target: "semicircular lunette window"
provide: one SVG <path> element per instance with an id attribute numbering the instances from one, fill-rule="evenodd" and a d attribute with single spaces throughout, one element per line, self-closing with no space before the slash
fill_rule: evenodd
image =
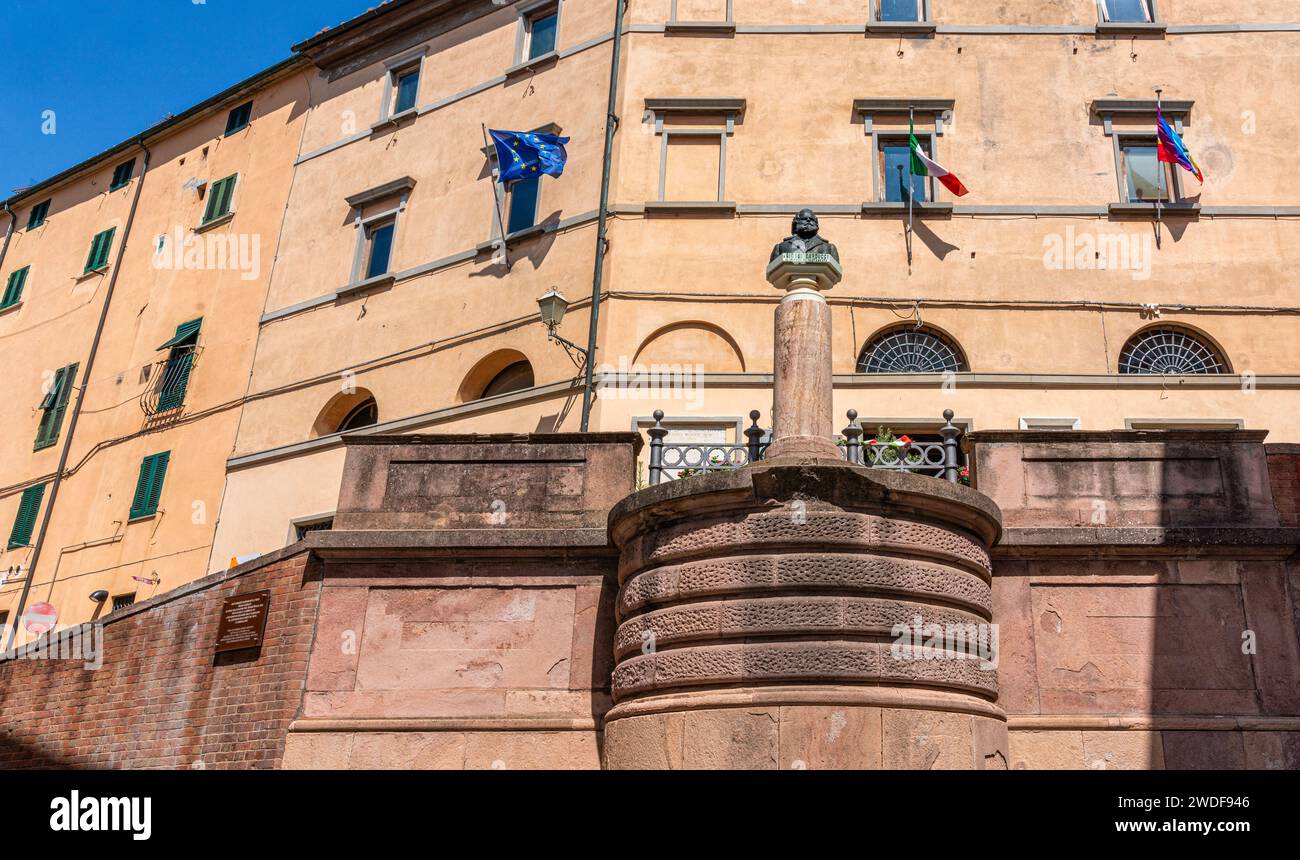
<path id="1" fill-rule="evenodd" d="M 951 340 L 935 331 L 924 328 L 907 327 L 883 332 L 866 345 L 858 362 L 857 373 L 930 373 L 963 372 L 967 370 L 966 362 L 959 349 Z"/>
<path id="2" fill-rule="evenodd" d="M 1128 341 L 1121 354 L 1119 368 L 1120 374 L 1162 374 L 1166 375 L 1219 374 L 1228 372 L 1226 361 L 1216 350 L 1191 331 L 1174 326 L 1163 326 L 1140 332 Z"/>
<path id="3" fill-rule="evenodd" d="M 375 425 L 378 421 L 377 403 L 373 398 L 369 398 L 353 408 L 340 423 L 338 432 L 345 432 Z"/>
<path id="4" fill-rule="evenodd" d="M 480 399 L 501 395 L 533 387 L 534 383 L 534 376 L 531 364 L 526 360 L 513 363 L 498 373 L 485 387 Z"/>

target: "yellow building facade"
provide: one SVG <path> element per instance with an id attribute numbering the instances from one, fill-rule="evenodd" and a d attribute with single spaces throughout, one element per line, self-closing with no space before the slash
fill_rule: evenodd
<path id="1" fill-rule="evenodd" d="M 1269 441 L 1299 442 L 1300 336 L 1295 286 L 1300 210 L 1285 182 L 1298 128 L 1275 88 L 1300 76 L 1300 29 L 1277 4 L 1166 0 L 1058 0 L 1012 9 L 965 1 L 637 0 L 620 11 L 611 0 L 506 3 L 396 0 L 294 46 L 294 58 L 160 128 L 16 197 L 0 278 L 29 265 L 22 301 L 0 312 L 0 347 L 16 387 L 5 421 L 0 523 L 19 522 L 33 486 L 44 486 L 28 539 L 4 551 L 0 609 L 51 603 L 62 626 L 111 611 L 114 597 L 149 597 L 327 526 L 339 496 L 345 433 L 542 432 L 580 429 L 593 283 L 600 294 L 589 430 L 647 429 L 661 409 L 672 441 L 741 442 L 753 409 L 771 426 L 772 314 L 778 298 L 762 271 L 798 208 L 812 207 L 843 261 L 844 279 L 832 292 L 836 414 L 855 409 L 864 428 L 932 432 L 949 408 L 966 429 L 1239 427 L 1270 430 Z M 502 190 L 487 128 L 558 133 L 570 139 L 564 175 Z M 970 193 L 957 199 L 934 179 L 914 179 L 910 220 L 898 168 L 911 125 L 928 155 L 960 177 Z M 1182 136 L 1207 179 L 1157 167 L 1154 155 L 1157 88 L 1165 116 Z M 60 368 L 78 364 L 57 443 L 31 451 Z M 132 221 L 124 253 L 103 271 L 84 272 L 94 236 Z M 175 252 L 214 234 L 233 239 L 234 267 Z M 568 299 L 568 312 L 550 340 L 536 300 L 552 288 Z M 131 184 L 108 191 L 118 166 L 136 158 Z M 28 228 L 30 208 L 49 198 L 48 221 Z M 225 134 L 234 113 L 251 100 L 249 123 Z M 165 383 L 185 375 L 183 404 Z M 605 159 L 611 86 L 614 123 Z"/>

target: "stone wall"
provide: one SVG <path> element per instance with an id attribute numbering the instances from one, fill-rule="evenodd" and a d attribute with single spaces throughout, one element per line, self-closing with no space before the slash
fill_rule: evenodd
<path id="1" fill-rule="evenodd" d="M 0 664 L 0 768 L 276 768 L 281 762 L 287 729 L 301 702 L 320 589 L 320 569 L 304 552 L 291 550 L 209 577 L 111 615 L 103 621 L 103 666 L 89 671 L 82 660 L 31 659 L 39 642 Z M 229 596 L 264 590 L 272 592 L 264 639 L 260 649 L 214 654 L 221 603 Z"/>
<path id="2" fill-rule="evenodd" d="M 285 765 L 294 768 L 601 768 L 602 720 L 610 705 L 616 557 L 604 526 L 609 507 L 632 490 L 638 436 L 625 434 L 510 436 L 371 437 L 350 445 L 335 531 L 311 535 L 308 543 L 324 560 L 324 585 L 319 626 L 301 716 L 291 726 Z"/>
<path id="3" fill-rule="evenodd" d="M 1268 464 L 1271 489 L 1281 524 L 1293 527 L 1300 527 L 1300 445 L 1292 444 L 1270 444 L 1265 446 Z"/>
<path id="4" fill-rule="evenodd" d="M 1255 768 L 1300 766 L 1300 653 L 1296 629 L 1297 574 L 1288 562 L 1300 543 L 1300 532 L 1286 526 L 1278 457 L 1265 458 L 1262 433 L 1233 432 L 1097 433 L 973 433 L 978 488 L 999 504 L 1008 527 L 994 553 L 994 618 L 1001 624 L 1000 701 L 1008 713 L 1012 768 Z"/>

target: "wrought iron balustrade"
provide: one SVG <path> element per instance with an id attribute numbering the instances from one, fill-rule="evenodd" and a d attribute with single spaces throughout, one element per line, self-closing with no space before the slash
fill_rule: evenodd
<path id="1" fill-rule="evenodd" d="M 151 419 L 179 409 L 184 403 L 190 378 L 202 351 L 201 347 L 192 345 L 174 349 L 167 359 L 160 360 L 151 367 L 148 382 L 139 402 L 144 414 Z"/>
<path id="2" fill-rule="evenodd" d="M 852 409 L 848 412 L 849 424 L 836 441 L 846 461 L 854 465 L 932 475 L 956 483 L 960 480 L 959 438 L 962 431 L 951 422 L 954 414 L 951 409 L 944 412 L 945 424 L 938 430 L 942 442 L 910 442 L 902 444 L 880 444 L 873 440 L 863 441 L 864 431 L 857 421 L 858 413 Z M 752 425 L 745 430 L 746 444 L 707 443 L 673 444 L 664 442 L 670 430 L 663 426 L 664 412 L 658 409 L 654 414 L 655 423 L 647 432 L 650 439 L 649 483 L 653 485 L 690 476 L 694 474 L 729 470 L 762 460 L 770 441 L 768 432 L 758 425 L 760 414 L 756 409 L 749 414 Z"/>

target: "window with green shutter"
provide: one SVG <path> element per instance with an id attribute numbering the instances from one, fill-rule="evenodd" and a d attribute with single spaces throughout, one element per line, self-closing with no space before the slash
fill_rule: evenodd
<path id="1" fill-rule="evenodd" d="M 11 273 L 7 281 L 3 296 L 0 296 L 0 310 L 11 307 L 21 301 L 23 291 L 30 267 L 25 267 Z"/>
<path id="2" fill-rule="evenodd" d="M 163 372 L 163 377 L 160 386 L 157 411 L 162 412 L 178 408 L 183 405 L 190 375 L 194 361 L 196 347 L 202 324 L 202 318 L 179 324 L 174 336 L 158 348 L 170 350 Z"/>
<path id="3" fill-rule="evenodd" d="M 115 232 L 115 228 L 111 228 L 96 235 L 92 242 L 85 269 L 86 274 L 103 268 L 107 266 L 113 239 Z"/>
<path id="4" fill-rule="evenodd" d="M 142 462 L 139 476 L 129 515 L 131 520 L 152 516 L 157 512 L 162 488 L 170 456 L 170 451 L 145 457 Z"/>
<path id="5" fill-rule="evenodd" d="M 25 547 L 29 545 L 46 485 L 42 484 L 24 490 L 8 543 L 8 549 Z"/>
<path id="6" fill-rule="evenodd" d="M 202 223 L 206 224 L 230 214 L 235 186 L 238 175 L 236 174 L 225 178 L 213 184 L 208 192 L 208 197 Z"/>
<path id="7" fill-rule="evenodd" d="M 34 229 L 40 226 L 46 221 L 51 201 L 46 200 L 32 207 L 27 226 L 28 230 Z"/>
<path id="8" fill-rule="evenodd" d="M 41 450 L 55 444 L 58 439 L 62 422 L 75 381 L 75 376 L 79 365 L 75 363 L 56 371 L 51 385 L 39 407 L 43 413 L 38 426 L 38 432 L 33 450 Z"/>
<path id="9" fill-rule="evenodd" d="M 124 187 L 130 183 L 133 175 L 135 163 L 135 159 L 133 158 L 117 167 L 114 172 L 109 190 L 114 191 Z"/>

